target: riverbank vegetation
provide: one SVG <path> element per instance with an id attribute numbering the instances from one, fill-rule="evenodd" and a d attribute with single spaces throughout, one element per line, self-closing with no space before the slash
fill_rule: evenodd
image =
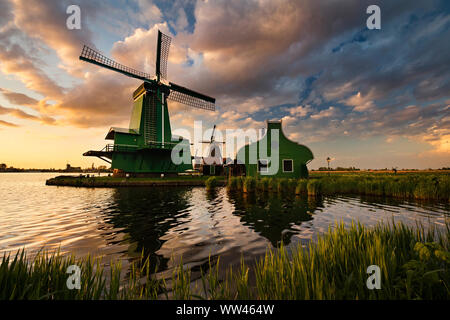
<path id="1" fill-rule="evenodd" d="M 215 176 L 211 176 L 205 180 L 205 186 L 207 191 L 211 191 L 215 189 L 218 185 L 219 179 Z"/>
<path id="2" fill-rule="evenodd" d="M 349 174 L 339 175 L 314 175 L 308 179 L 283 179 L 267 178 L 241 177 L 231 177 L 228 181 L 227 186 L 229 190 L 241 190 L 246 193 L 253 192 L 273 192 L 295 194 L 306 194 L 310 196 L 322 196 L 351 194 L 356 195 L 379 196 L 393 197 L 403 199 L 412 199 L 429 200 L 450 201 L 450 174 L 401 174 L 396 175 L 392 174 Z"/>
<path id="3" fill-rule="evenodd" d="M 431 227 L 426 230 L 421 226 L 409 227 L 402 224 L 379 224 L 371 229 L 355 222 L 348 229 L 342 224 L 335 225 L 307 247 L 269 249 L 264 257 L 251 266 L 242 263 L 236 268 L 226 268 L 221 272 L 220 258 L 201 270 L 200 280 L 191 282 L 192 271 L 181 263 L 168 278 L 156 277 L 147 258 L 141 258 L 134 262 L 128 270 L 122 270 L 120 262 L 113 262 L 106 267 L 100 263 L 100 259 L 88 257 L 80 260 L 55 253 L 41 252 L 33 259 L 29 260 L 23 250 L 14 255 L 4 255 L 0 265 L 0 299 L 283 299 L 450 299 L 450 255 L 449 250 L 450 228 L 448 224 L 443 232 Z M 81 268 L 80 289 L 68 290 L 67 285 L 67 267 L 75 264 Z M 369 290 L 366 285 L 368 277 L 367 268 L 371 265 L 379 265 L 381 273 L 380 289 Z"/>
<path id="4" fill-rule="evenodd" d="M 150 177 L 122 177 L 100 176 L 60 176 L 46 180 L 46 185 L 61 186 L 88 187 L 136 187 L 143 186 L 141 187 L 156 186 L 205 186 L 208 179 L 207 176 L 190 175 L 180 176 Z M 224 186 L 226 183 L 226 177 L 217 177 L 215 183 L 216 186 Z"/>

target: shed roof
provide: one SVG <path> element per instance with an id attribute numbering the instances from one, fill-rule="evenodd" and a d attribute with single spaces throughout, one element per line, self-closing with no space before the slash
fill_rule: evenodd
<path id="1" fill-rule="evenodd" d="M 267 128 L 263 137 L 259 140 L 244 146 L 239 150 L 238 150 L 237 154 L 238 164 L 243 162 L 238 160 L 243 159 L 247 159 L 247 157 L 242 158 L 238 155 L 248 149 L 251 144 L 255 144 L 259 145 L 262 140 L 267 140 L 270 136 L 270 130 L 275 129 L 279 130 L 280 135 L 279 136 L 280 139 L 283 140 L 292 146 L 294 146 L 302 149 L 304 157 L 306 163 L 310 162 L 314 157 L 312 151 L 306 146 L 295 141 L 290 140 L 284 133 L 282 127 L 282 120 L 266 120 Z M 287 149 L 289 152 L 294 150 L 292 149 Z M 269 146 L 269 143 L 264 145 Z"/>
<path id="2" fill-rule="evenodd" d="M 125 128 L 111 127 L 108 133 L 105 138 L 107 140 L 114 140 L 114 137 L 116 132 L 121 133 L 135 135 L 140 135 L 135 130 L 127 128 Z"/>

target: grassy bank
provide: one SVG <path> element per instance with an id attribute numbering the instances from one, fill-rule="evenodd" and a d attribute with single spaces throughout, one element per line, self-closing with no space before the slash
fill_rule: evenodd
<path id="1" fill-rule="evenodd" d="M 145 187 L 152 186 L 205 186 L 208 177 L 198 176 L 188 176 L 166 177 L 161 178 L 157 177 L 142 178 L 132 177 L 127 178 L 117 177 L 74 176 L 60 176 L 46 180 L 46 185 L 63 186 L 86 187 L 130 187 L 141 186 Z M 216 179 L 216 185 L 225 185 L 226 181 L 225 177 L 220 177 Z"/>
<path id="2" fill-rule="evenodd" d="M 202 272 L 200 281 L 191 284 L 191 271 L 180 264 L 168 279 L 157 279 L 151 274 L 148 260 L 141 259 L 133 263 L 124 282 L 120 263 L 112 263 L 107 273 L 97 259 L 88 257 L 77 261 L 72 257 L 63 257 L 58 254 L 39 253 L 33 261 L 28 263 L 24 251 L 13 257 L 4 256 L 0 266 L 0 299 L 211 299 L 450 299 L 450 259 L 449 246 L 450 230 L 448 226 L 444 234 L 432 229 L 425 231 L 422 227 L 412 228 L 401 224 L 381 225 L 369 229 L 361 225 L 354 224 L 349 228 L 339 225 L 334 226 L 307 249 L 299 246 L 289 253 L 285 248 L 269 249 L 264 257 L 251 268 L 243 263 L 236 269 L 229 268 L 223 275 L 220 271 L 220 260 L 215 264 L 209 263 L 209 269 Z M 66 286 L 68 265 L 77 264 L 81 269 L 81 290 L 68 290 Z M 368 265 L 378 265 L 381 270 L 381 289 L 369 290 L 365 284 L 369 276 L 366 272 Z"/>
<path id="3" fill-rule="evenodd" d="M 418 199 L 429 200 L 450 201 L 450 174 L 404 174 L 400 175 L 378 174 L 374 175 L 370 174 L 348 174 L 346 175 L 320 175 L 314 176 L 309 179 L 284 179 L 264 178 L 258 179 L 251 177 L 232 177 L 228 182 L 227 186 L 229 190 L 241 190 L 244 192 L 266 191 L 271 192 L 281 192 L 293 194 L 307 194 L 312 196 L 352 194 L 374 196 L 384 196 L 405 199 Z"/>

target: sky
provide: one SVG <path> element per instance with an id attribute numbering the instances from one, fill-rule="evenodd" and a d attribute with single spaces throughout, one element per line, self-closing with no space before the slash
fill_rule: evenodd
<path id="1" fill-rule="evenodd" d="M 308 167 L 313 169 L 327 165 L 326 157 L 332 158 L 331 166 L 367 168 L 438 168 L 450 166 L 450 7 L 449 1 L 423 0 L 368 1 L 354 0 L 248 0 L 197 0 L 164 1 L 124 0 L 97 1 L 85 0 L 0 0 L 0 162 L 14 167 L 63 168 L 67 164 L 84 167 L 107 164 L 96 158 L 82 157 L 86 150 L 99 150 L 111 142 L 103 140 L 110 127 L 127 127 L 132 109 L 132 92 L 140 85 L 140 81 L 84 62 L 78 58 L 84 44 L 96 49 L 115 60 L 132 68 L 154 74 L 157 29 L 172 37 L 168 67 L 169 80 L 216 98 L 216 112 L 204 111 L 169 103 L 172 129 L 192 129 L 195 120 L 202 120 L 204 129 L 217 125 L 218 130 L 264 128 L 267 120 L 282 120 L 283 130 L 289 138 L 309 147 L 315 158 Z M 368 30 L 366 9 L 373 3 L 381 8 L 381 30 Z M 81 8 L 81 29 L 69 30 L 66 25 L 68 6 L 74 4 Z"/>

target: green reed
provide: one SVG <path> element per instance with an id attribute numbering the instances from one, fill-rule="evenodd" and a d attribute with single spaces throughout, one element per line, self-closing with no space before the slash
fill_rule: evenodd
<path id="1" fill-rule="evenodd" d="M 380 224 L 371 229 L 355 223 L 347 230 L 343 224 L 336 225 L 307 249 L 298 246 L 289 257 L 286 249 L 282 248 L 277 252 L 269 251 L 264 260 L 259 263 L 256 269 L 258 298 L 267 299 L 450 299 L 450 269 L 450 258 L 448 241 L 449 231 L 444 236 L 433 229 L 426 232 L 422 228 L 414 229 L 401 224 L 384 225 Z M 381 290 L 369 290 L 366 285 L 367 275 L 367 267 L 372 264 L 379 265 L 381 272 Z"/>
<path id="2" fill-rule="evenodd" d="M 297 182 L 296 188 L 295 191 L 296 194 L 307 194 L 308 191 L 307 190 L 308 180 L 306 179 L 299 179 Z"/>
<path id="3" fill-rule="evenodd" d="M 230 177 L 227 184 L 227 189 L 231 191 L 234 191 L 241 190 L 243 186 L 243 181 L 242 177 Z"/>
<path id="4" fill-rule="evenodd" d="M 307 247 L 298 246 L 288 249 L 282 245 L 278 248 L 269 248 L 263 258 L 256 260 L 253 267 L 247 266 L 242 258 L 240 266 L 234 270 L 230 267 L 221 272 L 220 258 L 214 263 L 210 259 L 207 271 L 202 270 L 199 282 L 192 281 L 191 270 L 180 262 L 174 269 L 171 278 L 155 278 L 156 270 L 150 270 L 149 259 L 142 257 L 132 263 L 124 279 L 121 263 L 113 262 L 108 265 L 109 273 L 99 258 L 86 257 L 78 260 L 71 256 L 63 256 L 58 252 L 51 254 L 45 251 L 39 252 L 33 260 L 28 260 L 23 249 L 13 256 L 5 254 L 0 265 L 0 299 L 81 299 L 85 300 L 110 299 L 450 299 L 450 255 L 449 251 L 450 227 L 446 224 L 446 230 L 440 232 L 431 226 L 426 232 L 422 225 L 411 227 L 394 222 L 390 224 L 379 224 L 370 229 L 356 222 L 346 228 L 343 223 L 337 223 Z M 77 264 L 81 269 L 81 289 L 69 290 L 66 285 L 67 277 L 67 266 Z M 369 290 L 365 284 L 369 276 L 366 272 L 369 265 L 378 265 L 381 270 L 381 289 Z"/>
<path id="5" fill-rule="evenodd" d="M 265 192 L 269 191 L 270 179 L 268 178 L 263 178 L 261 179 L 256 179 L 256 187 L 257 191 L 264 192 Z"/>
<path id="6" fill-rule="evenodd" d="M 256 179 L 252 177 L 247 177 L 243 179 L 243 191 L 246 193 L 254 192 L 256 191 L 257 183 Z"/>
<path id="7" fill-rule="evenodd" d="M 213 176 L 211 176 L 205 181 L 205 185 L 207 190 L 213 190 L 217 187 L 218 183 L 218 181 L 217 177 Z"/>
<path id="8" fill-rule="evenodd" d="M 107 268 L 110 272 L 105 272 L 106 268 L 99 257 L 88 256 L 76 260 L 74 256 L 63 256 L 57 251 L 50 253 L 46 251 L 39 251 L 32 260 L 28 260 L 24 250 L 19 250 L 13 257 L 9 254 L 4 254 L 0 266 L 0 300 L 11 300 L 24 299 L 28 300 L 49 299 L 68 300 L 129 299 L 156 298 L 163 288 L 162 283 L 152 278 L 148 259 L 141 258 L 138 263 L 132 263 L 130 271 L 128 281 L 124 281 L 122 273 L 122 267 L 120 262 L 111 261 Z M 76 265 L 82 270 L 80 282 L 81 288 L 69 290 L 67 286 L 67 280 L 71 274 L 66 273 L 70 265 Z"/>
<path id="9" fill-rule="evenodd" d="M 391 174 L 381 174 L 355 173 L 357 174 L 333 175 L 329 176 L 321 175 L 314 176 L 309 179 L 291 179 L 275 178 L 231 177 L 227 185 L 229 190 L 242 190 L 245 192 L 253 192 L 256 190 L 265 192 L 269 192 L 297 194 L 307 194 L 313 196 L 355 194 L 371 196 L 382 196 L 409 199 L 450 201 L 450 174 L 401 174 L 397 175 Z"/>

